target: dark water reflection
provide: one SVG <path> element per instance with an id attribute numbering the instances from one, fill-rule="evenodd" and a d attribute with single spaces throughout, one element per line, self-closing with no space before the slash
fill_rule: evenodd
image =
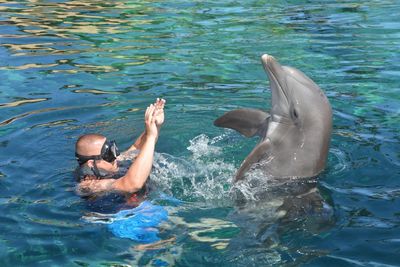
<path id="1" fill-rule="evenodd" d="M 89 1 L 0 1 L 0 255 L 2 266 L 46 265 L 89 266 L 122 264 L 160 266 L 214 266 L 218 264 L 233 266 L 284 266 L 288 265 L 327 266 L 398 266 L 400 262 L 399 237 L 400 112 L 399 95 L 400 4 L 396 1 L 244 1 L 179 1 Z M 235 171 L 257 140 L 247 140 L 230 131 L 225 132 L 212 126 L 212 121 L 226 111 L 240 107 L 268 109 L 270 98 L 267 81 L 259 60 L 262 53 L 274 54 L 283 64 L 297 67 L 314 79 L 326 93 L 334 110 L 334 128 L 327 169 L 319 178 L 317 189 L 306 201 L 291 192 L 268 191 L 268 200 L 251 202 L 244 206 L 233 203 L 230 183 Z M 170 213 L 170 221 L 162 226 L 161 237 L 165 242 L 152 250 L 132 241 L 113 236 L 104 225 L 85 222 L 85 203 L 74 194 L 74 181 L 71 174 L 74 168 L 73 145 L 79 135 L 90 132 L 100 132 L 113 138 L 125 149 L 141 131 L 143 111 L 147 104 L 161 96 L 168 100 L 167 119 L 157 148 L 159 152 L 153 177 L 161 192 L 184 201 L 181 206 L 155 197 L 155 202 L 164 205 Z M 287 217 L 278 218 L 275 210 L 284 203 L 286 196 Z M 308 206 L 312 212 L 295 213 Z"/>

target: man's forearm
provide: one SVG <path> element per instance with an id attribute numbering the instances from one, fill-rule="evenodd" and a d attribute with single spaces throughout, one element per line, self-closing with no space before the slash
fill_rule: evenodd
<path id="1" fill-rule="evenodd" d="M 136 140 L 134 144 L 129 148 L 128 149 L 127 151 L 136 150 L 136 149 L 141 150 L 144 143 L 146 139 L 146 132 L 144 131 Z M 161 128 L 161 125 L 160 125 L 158 126 L 157 127 L 159 132 Z M 157 143 L 158 137 L 158 136 L 157 134 L 156 141 Z"/>
<path id="2" fill-rule="evenodd" d="M 132 146 L 131 144 L 131 148 L 130 146 L 127 151 L 129 151 L 139 149 L 139 150 L 143 148 L 142 147 L 145 141 L 145 133 L 146 135 L 145 131 L 141 133 L 141 134 L 136 140 Z"/>
<path id="3" fill-rule="evenodd" d="M 144 185 L 151 171 L 153 162 L 155 145 L 156 143 L 156 137 L 149 137 L 143 136 L 143 142 L 141 147 L 141 151 L 129 169 L 125 176 L 119 179 L 115 183 L 115 189 L 122 191 L 131 192 L 135 192 L 141 189 Z"/>

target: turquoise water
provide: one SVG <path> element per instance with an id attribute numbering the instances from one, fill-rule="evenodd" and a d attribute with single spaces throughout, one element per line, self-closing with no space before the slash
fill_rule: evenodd
<path id="1" fill-rule="evenodd" d="M 400 19 L 400 3 L 396 1 L 181 1 L 0 1 L 0 266 L 217 266 L 400 266 L 400 101 Z M 282 64 L 294 66 L 306 73 L 325 91 L 334 109 L 333 133 L 327 168 L 319 177 L 318 189 L 333 213 L 320 222 L 314 212 L 285 222 L 274 219 L 274 200 L 241 209 L 235 204 L 230 182 L 241 162 L 258 140 L 244 138 L 235 132 L 213 127 L 213 120 L 229 110 L 241 107 L 268 109 L 270 104 L 268 82 L 259 60 L 263 53 L 274 55 Z M 152 179 L 159 187 L 152 201 L 168 209 L 170 220 L 160 227 L 160 238 L 165 242 L 149 246 L 113 235 L 104 224 L 94 223 L 84 201 L 75 194 L 72 174 L 75 164 L 73 147 L 77 137 L 87 132 L 99 132 L 116 140 L 121 148 L 127 148 L 143 129 L 143 109 L 157 97 L 167 98 L 166 121 L 157 146 L 158 152 Z M 179 205 L 164 196 L 182 200 Z"/>

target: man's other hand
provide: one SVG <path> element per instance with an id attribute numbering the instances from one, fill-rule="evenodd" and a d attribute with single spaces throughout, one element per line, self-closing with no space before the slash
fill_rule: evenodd
<path id="1" fill-rule="evenodd" d="M 159 127 L 164 123 L 164 108 L 166 101 L 166 100 L 158 98 L 154 104 L 155 108 L 154 118 L 155 116 L 155 122 L 158 128 Z"/>

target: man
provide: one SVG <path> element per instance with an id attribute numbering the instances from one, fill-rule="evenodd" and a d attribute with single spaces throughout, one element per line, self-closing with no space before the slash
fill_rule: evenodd
<path id="1" fill-rule="evenodd" d="M 133 198 L 133 203 L 136 198 L 136 193 L 143 189 L 151 171 L 153 161 L 155 145 L 158 138 L 160 129 L 164 121 L 164 111 L 165 99 L 157 99 L 155 103 L 150 105 L 146 110 L 144 119 L 145 123 L 145 129 L 135 142 L 125 153 L 136 149 L 140 151 L 126 173 L 121 175 L 117 174 L 119 169 L 118 160 L 119 152 L 114 141 L 110 141 L 104 136 L 97 134 L 87 134 L 80 137 L 76 143 L 76 152 L 75 154 L 79 164 L 77 171 L 78 184 L 77 191 L 80 195 L 87 196 L 96 196 L 111 192 L 124 193 L 129 196 L 128 200 Z"/>

